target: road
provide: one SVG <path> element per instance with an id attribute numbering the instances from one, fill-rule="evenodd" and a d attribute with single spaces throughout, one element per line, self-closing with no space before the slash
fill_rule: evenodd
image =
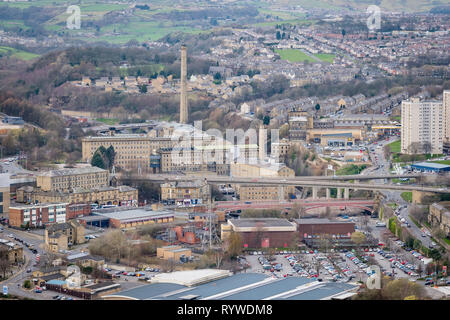
<path id="1" fill-rule="evenodd" d="M 287 177 L 283 179 L 266 177 L 262 178 L 240 177 L 216 176 L 205 176 L 205 178 L 209 183 L 220 184 L 228 183 L 237 184 L 251 184 L 256 185 L 260 184 L 265 185 L 281 185 L 326 188 L 345 188 L 363 190 L 379 190 L 384 191 L 388 190 L 399 191 L 412 191 L 414 190 L 426 192 L 445 193 L 450 193 L 450 188 L 437 188 L 420 186 L 400 185 L 385 183 L 381 184 L 340 182 L 325 180 L 320 181 L 298 177 L 293 178 Z M 135 176 L 131 177 L 132 180 L 139 181 L 165 182 L 166 181 L 188 181 L 198 179 L 198 177 L 177 175 L 173 174 L 145 174 L 143 175 Z"/>
<path id="2" fill-rule="evenodd" d="M 28 248 L 21 243 L 7 236 L 11 234 L 15 237 L 33 245 L 34 249 L 36 249 L 41 258 L 41 262 L 45 259 L 46 253 L 43 247 L 43 231 L 41 236 L 41 234 L 33 232 L 27 232 L 6 227 L 7 226 L 2 226 L 5 230 L 0 234 L 0 238 L 4 238 L 23 246 L 23 250 L 26 263 L 20 269 L 16 271 L 14 275 L 0 284 L 0 286 L 6 285 L 10 294 L 31 299 L 44 300 L 52 300 L 52 297 L 57 295 L 69 298 L 70 296 L 50 291 L 44 291 L 41 293 L 36 293 L 32 290 L 28 290 L 22 287 L 25 280 L 30 278 L 33 271 L 37 270 L 39 268 L 35 265 L 36 259 L 36 255 L 31 252 Z M 78 298 L 70 297 L 74 300 L 78 300 Z M 32 272 L 27 272 L 30 268 Z M 35 288 L 33 284 L 31 288 Z"/>
<path id="3" fill-rule="evenodd" d="M 409 216 L 410 204 L 401 197 L 401 191 L 383 190 L 381 192 L 385 198 L 385 203 L 395 203 L 402 208 L 399 212 L 398 216 L 399 220 L 403 218 L 409 225 L 409 230 L 415 238 L 421 240 L 423 245 L 427 247 L 431 247 L 431 239 L 427 236 L 423 237 L 424 233 L 416 226 Z M 378 145 L 373 144 L 368 146 L 369 150 L 374 147 L 375 152 L 370 152 L 370 158 L 376 169 L 369 168 L 364 171 L 370 172 L 371 175 L 390 174 L 389 170 L 390 163 L 386 159 L 384 153 L 384 146 L 399 139 L 396 137 L 392 137 L 387 141 L 381 141 L 376 144 Z M 383 180 L 373 180 L 373 184 L 383 184 L 387 182 Z"/>
<path id="4" fill-rule="evenodd" d="M 215 205 L 214 209 L 224 209 L 228 210 L 247 209 L 260 209 L 281 208 L 279 207 L 288 209 L 293 207 L 296 202 L 307 208 L 332 207 L 355 207 L 360 208 L 369 207 L 373 207 L 375 202 L 373 200 L 355 199 L 350 200 L 334 199 L 323 199 L 319 200 L 303 199 L 294 199 L 290 201 L 218 201 L 214 203 Z"/>

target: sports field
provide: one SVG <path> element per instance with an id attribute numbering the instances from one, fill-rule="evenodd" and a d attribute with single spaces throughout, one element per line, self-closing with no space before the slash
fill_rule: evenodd
<path id="1" fill-rule="evenodd" d="M 276 49 L 275 52 L 279 54 L 282 60 L 287 60 L 291 62 L 302 62 L 306 61 L 313 62 L 317 62 L 315 59 L 309 56 L 301 51 L 297 49 Z"/>

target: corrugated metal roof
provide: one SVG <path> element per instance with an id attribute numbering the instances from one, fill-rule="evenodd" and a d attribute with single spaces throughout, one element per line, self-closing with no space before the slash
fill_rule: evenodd
<path id="1" fill-rule="evenodd" d="M 154 283 L 109 295 L 108 298 L 119 297 L 128 297 L 131 299 L 154 300 L 182 300 L 188 297 L 199 300 L 206 299 L 210 297 L 215 300 L 258 300 L 267 299 L 312 300 L 329 299 L 333 296 L 357 288 L 355 284 L 326 282 L 318 282 L 314 279 L 310 279 L 302 277 L 290 277 L 278 279 L 271 279 L 269 275 L 258 273 L 240 273 L 231 276 L 192 287 L 169 283 Z"/>

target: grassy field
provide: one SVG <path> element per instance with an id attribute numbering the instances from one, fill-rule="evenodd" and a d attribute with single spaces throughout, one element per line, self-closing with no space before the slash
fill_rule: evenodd
<path id="1" fill-rule="evenodd" d="M 363 170 L 368 166 L 364 165 L 358 165 L 350 164 L 352 165 L 347 165 L 337 170 L 336 171 L 336 175 L 353 175 L 360 174 L 362 170 Z"/>
<path id="2" fill-rule="evenodd" d="M 102 118 L 98 118 L 95 120 L 103 123 L 104 123 L 108 125 L 114 125 L 119 123 L 119 120 L 117 119 L 112 119 Z"/>
<path id="3" fill-rule="evenodd" d="M 387 145 L 390 149 L 392 153 L 400 153 L 401 147 L 401 141 L 399 140 L 394 142 L 393 142 Z"/>
<path id="4" fill-rule="evenodd" d="M 401 196 L 404 200 L 408 202 L 412 202 L 412 192 L 403 192 L 402 191 Z"/>
<path id="5" fill-rule="evenodd" d="M 287 60 L 291 62 L 304 62 L 305 60 L 311 62 L 316 62 L 316 60 L 299 50 L 295 49 L 285 49 L 281 50 L 276 48 L 275 52 L 279 54 L 282 60 Z"/>
<path id="6" fill-rule="evenodd" d="M 17 58 L 23 60 L 30 60 L 39 57 L 39 55 L 37 54 L 32 53 L 5 46 L 0 46 L 0 55 L 5 56 L 9 56 Z"/>
<path id="7" fill-rule="evenodd" d="M 438 161 L 433 161 L 433 163 L 437 163 L 446 165 L 450 165 L 450 160 L 436 160 Z"/>
<path id="8" fill-rule="evenodd" d="M 314 54 L 314 56 L 315 56 L 324 62 L 333 63 L 334 59 L 335 59 L 336 55 L 332 54 Z"/>
<path id="9" fill-rule="evenodd" d="M 282 24 L 289 24 L 287 23 L 294 25 L 301 25 L 310 24 L 314 25 L 318 20 L 310 19 L 312 20 L 306 19 L 291 19 L 287 20 L 277 21 L 266 22 L 256 23 L 252 25 L 255 26 L 274 26 Z"/>

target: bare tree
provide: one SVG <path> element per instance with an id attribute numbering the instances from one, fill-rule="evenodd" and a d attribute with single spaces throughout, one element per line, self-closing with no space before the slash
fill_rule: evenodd
<path id="1" fill-rule="evenodd" d="M 12 266 L 12 265 L 8 257 L 8 251 L 2 248 L 0 250 L 0 271 L 3 275 L 3 278 L 6 278 L 6 274 L 11 270 Z"/>
<path id="2" fill-rule="evenodd" d="M 412 142 L 408 147 L 408 152 L 413 154 L 417 154 L 420 153 L 420 152 L 422 148 L 421 143 L 417 142 Z"/>
<path id="3" fill-rule="evenodd" d="M 426 141 L 422 143 L 422 149 L 425 154 L 430 154 L 432 150 L 432 146 L 430 142 L 428 141 Z"/>
<path id="4" fill-rule="evenodd" d="M 301 204 L 297 202 L 295 202 L 292 208 L 294 215 L 298 217 L 298 219 L 304 218 L 306 215 L 306 208 Z"/>

